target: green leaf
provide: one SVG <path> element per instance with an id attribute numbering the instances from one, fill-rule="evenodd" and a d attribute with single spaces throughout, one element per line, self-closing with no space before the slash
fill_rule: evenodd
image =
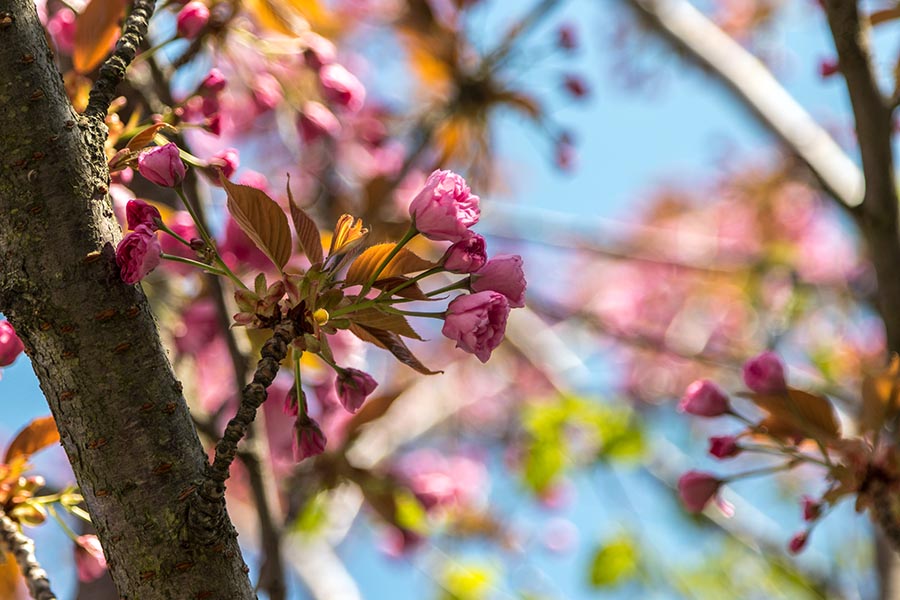
<path id="1" fill-rule="evenodd" d="M 230 183 L 220 171 L 220 181 L 227 192 L 227 209 L 240 227 L 260 250 L 281 270 L 290 258 L 292 250 L 291 234 L 286 215 L 279 205 L 261 190 L 248 186 Z"/>
<path id="2" fill-rule="evenodd" d="M 625 536 L 619 536 L 596 550 L 591 561 L 590 574 L 590 584 L 596 588 L 611 588 L 622 584 L 634 578 L 638 572 L 638 557 L 637 550 L 632 540 Z"/>
<path id="3" fill-rule="evenodd" d="M 401 489 L 394 492 L 395 508 L 395 521 L 398 526 L 402 528 L 422 535 L 426 534 L 428 529 L 427 520 L 427 514 L 424 508 L 411 492 Z"/>

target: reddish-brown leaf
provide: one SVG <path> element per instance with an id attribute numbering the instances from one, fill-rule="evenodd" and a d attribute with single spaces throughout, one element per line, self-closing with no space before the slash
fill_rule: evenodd
<path id="1" fill-rule="evenodd" d="M 372 276 L 397 244 L 391 243 L 383 243 L 369 247 L 350 265 L 345 280 L 348 284 L 364 284 Z M 425 260 L 406 248 L 401 248 L 380 273 L 378 279 L 386 279 L 427 270 L 437 266 L 433 262 Z"/>
<path id="2" fill-rule="evenodd" d="M 21 430 L 9 445 L 4 460 L 8 464 L 18 457 L 26 460 L 33 454 L 46 447 L 59 442 L 60 438 L 53 416 L 48 416 L 35 419 Z"/>
<path id="3" fill-rule="evenodd" d="M 346 315 L 346 318 L 356 323 L 372 329 L 377 329 L 389 331 L 411 339 L 423 340 L 414 330 L 404 316 L 395 314 L 386 313 L 374 308 L 355 311 Z"/>
<path id="4" fill-rule="evenodd" d="M 291 256 L 292 244 L 290 230 L 285 213 L 274 200 L 258 188 L 231 183 L 220 173 L 220 180 L 227 193 L 227 207 L 229 212 L 241 228 L 261 251 L 281 270 Z"/>
<path id="5" fill-rule="evenodd" d="M 74 42 L 72 58 L 74 68 L 80 74 L 87 74 L 100 64 L 107 55 L 111 46 L 119 35 L 119 22 L 124 15 L 127 0 L 91 0 L 80 14 L 76 17 Z"/>
<path id="6" fill-rule="evenodd" d="M 817 439 L 822 442 L 834 441 L 840 438 L 840 427 L 833 406 L 827 398 L 789 387 L 787 395 L 746 394 L 747 397 L 769 415 L 761 422 L 771 436 L 781 438 Z"/>
<path id="7" fill-rule="evenodd" d="M 293 197 L 290 187 L 290 180 L 288 175 L 287 191 L 291 216 L 301 247 L 311 264 L 323 263 L 324 257 L 324 253 L 319 230 L 315 223 L 304 210 L 297 205 Z"/>
<path id="8" fill-rule="evenodd" d="M 371 341 L 362 337 L 357 331 L 364 331 L 368 338 L 374 338 L 376 344 L 386 349 L 390 352 L 401 362 L 412 368 L 418 372 L 427 375 L 440 373 L 443 371 L 433 371 L 424 366 L 412 353 L 398 334 L 388 331 L 368 327 L 364 325 L 358 325 L 355 327 L 351 326 L 350 331 L 365 341 Z"/>
<path id="9" fill-rule="evenodd" d="M 405 287 L 394 294 L 397 296 L 414 300 L 429 301 L 434 300 L 426 295 L 419 286 L 417 282 Z M 400 276 L 380 279 L 373 284 L 374 287 L 383 290 L 390 290 L 396 288 L 410 280 L 408 277 Z"/>
<path id="10" fill-rule="evenodd" d="M 145 128 L 131 138 L 126 147 L 129 150 L 133 152 L 138 152 L 149 145 L 160 130 L 164 128 L 175 130 L 176 128 L 166 123 L 156 123 Z"/>
<path id="11" fill-rule="evenodd" d="M 862 408 L 860 419 L 863 430 L 869 432 L 875 432 L 896 415 L 900 409 L 900 356 L 893 354 L 890 366 L 882 372 L 872 375 L 867 375 L 864 379 L 861 386 Z"/>

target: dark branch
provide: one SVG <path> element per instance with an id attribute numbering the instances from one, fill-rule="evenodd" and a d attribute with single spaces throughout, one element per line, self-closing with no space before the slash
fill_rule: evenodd
<path id="1" fill-rule="evenodd" d="M 127 68 L 134 58 L 138 49 L 147 33 L 149 22 L 155 7 L 155 0 L 134 0 L 132 10 L 126 18 L 122 35 L 118 41 L 113 53 L 100 68 L 99 75 L 90 92 L 88 105 L 85 111 L 85 116 L 103 120 L 112 101 L 116 96 L 117 87 L 124 79 Z"/>
<path id="2" fill-rule="evenodd" d="M 0 510 L 0 538 L 6 550 L 14 555 L 20 570 L 26 581 L 30 595 L 36 600 L 56 600 L 56 596 L 51 589 L 50 583 L 45 572 L 35 557 L 33 540 L 21 533 L 18 524 Z"/>

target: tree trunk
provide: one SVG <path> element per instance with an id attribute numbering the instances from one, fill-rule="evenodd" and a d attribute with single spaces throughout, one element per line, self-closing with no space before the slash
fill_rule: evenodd
<path id="1" fill-rule="evenodd" d="M 194 541 L 185 528 L 186 498 L 209 464 L 161 343 L 154 320 L 141 288 L 121 283 L 113 252 L 121 234 L 107 197 L 108 175 L 103 148 L 105 128 L 98 120 L 79 117 L 70 106 L 32 0 L 0 0 L 0 237 L 0 308 L 21 336 L 59 428 L 60 435 L 108 559 L 110 571 L 121 597 L 141 600 L 211 598 L 241 599 L 254 597 L 233 529 L 211 546 Z"/>

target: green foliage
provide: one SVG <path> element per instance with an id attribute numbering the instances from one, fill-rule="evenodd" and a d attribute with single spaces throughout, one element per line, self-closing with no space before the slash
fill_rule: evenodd
<path id="1" fill-rule="evenodd" d="M 462 563 L 454 561 L 446 566 L 441 578 L 441 585 L 443 589 L 441 600 L 482 600 L 488 597 L 488 593 L 495 584 L 498 575 L 494 569 L 487 565 L 475 563 Z"/>
<path id="2" fill-rule="evenodd" d="M 551 487 L 566 470 L 581 464 L 590 464 L 599 460 L 632 461 L 640 458 L 644 448 L 643 433 L 630 409 L 620 406 L 609 406 L 592 399 L 566 395 L 551 401 L 539 401 L 531 404 L 523 411 L 522 422 L 527 438 L 526 451 L 522 475 L 527 486 L 534 491 L 540 493 Z"/>
<path id="3" fill-rule="evenodd" d="M 633 579 L 639 572 L 639 559 L 638 550 L 633 540 L 625 535 L 620 535 L 601 546 L 596 550 L 591 561 L 589 576 L 591 585 L 596 588 L 608 588 L 617 586 Z"/>
<path id="4" fill-rule="evenodd" d="M 305 505 L 298 515 L 294 522 L 294 530 L 298 532 L 311 535 L 317 533 L 325 523 L 327 516 L 327 492 L 321 492 L 310 499 Z"/>
<path id="5" fill-rule="evenodd" d="M 427 515 L 421 503 L 416 499 L 414 495 L 406 490 L 400 489 L 394 493 L 395 501 L 395 515 L 396 525 L 404 529 L 420 534 L 427 534 Z"/>

